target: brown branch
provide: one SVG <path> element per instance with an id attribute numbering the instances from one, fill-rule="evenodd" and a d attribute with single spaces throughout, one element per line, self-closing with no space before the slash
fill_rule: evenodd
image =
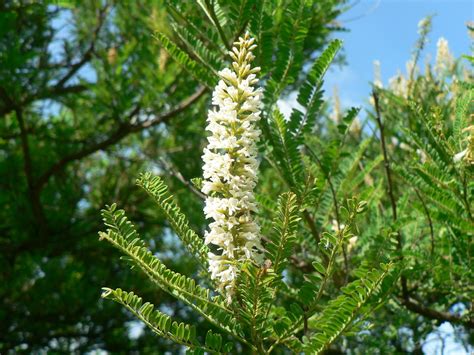
<path id="1" fill-rule="evenodd" d="M 427 207 L 425 202 L 417 188 L 415 186 L 414 190 L 421 203 L 427 217 L 430 230 L 431 248 L 431 253 L 432 257 L 434 255 L 435 247 L 435 240 L 433 224 L 429 210 Z"/>
<path id="2" fill-rule="evenodd" d="M 72 64 L 70 70 L 56 83 L 55 87 L 59 88 L 63 87 L 66 82 L 77 73 L 77 71 L 87 63 L 91 59 L 94 52 L 97 39 L 100 31 L 103 25 L 106 13 L 108 9 L 108 4 L 99 10 L 98 18 L 98 22 L 92 34 L 90 45 L 84 53 L 81 59 L 76 63 Z"/>
<path id="3" fill-rule="evenodd" d="M 303 213 L 304 218 L 306 223 L 310 229 L 311 232 L 313 236 L 318 244 L 320 243 L 320 237 L 314 220 L 310 213 L 306 210 L 304 210 Z"/>
<path id="4" fill-rule="evenodd" d="M 22 110 L 19 107 L 15 107 L 15 112 L 18 123 L 19 124 L 21 144 L 24 164 L 24 170 L 27 182 L 28 192 L 33 214 L 35 220 L 38 228 L 39 237 L 46 235 L 47 225 L 42 205 L 41 204 L 39 191 L 35 187 L 35 183 L 33 175 L 33 169 L 30 149 L 27 131 L 26 129 Z"/>
<path id="5" fill-rule="evenodd" d="M 38 93 L 27 96 L 16 104 L 7 96 L 4 88 L 0 87 L 0 97 L 5 104 L 3 107 L 0 107 L 0 117 L 14 111 L 15 106 L 23 107 L 37 100 L 50 99 L 56 98 L 56 97 L 73 93 L 78 93 L 82 92 L 88 88 L 84 85 L 69 85 L 71 86 L 61 87 L 54 86 L 52 87 L 43 89 Z"/>
<path id="6" fill-rule="evenodd" d="M 98 151 L 103 150 L 118 142 L 131 133 L 135 133 L 167 121 L 185 110 L 200 98 L 208 89 L 204 87 L 200 87 L 195 93 L 184 100 L 174 108 L 166 113 L 159 115 L 152 119 L 134 124 L 130 124 L 128 121 L 121 124 L 115 132 L 103 141 L 89 144 L 83 149 L 65 156 L 54 164 L 44 173 L 39 177 L 34 188 L 41 190 L 51 177 L 60 171 L 69 163 L 81 159 Z M 138 105 L 129 115 L 129 120 L 139 113 L 139 109 Z"/>
<path id="7" fill-rule="evenodd" d="M 379 104 L 379 98 L 374 88 L 373 93 L 372 93 L 375 105 L 376 115 L 376 119 L 380 132 L 380 138 L 381 146 L 383 154 L 384 162 L 384 166 L 386 174 L 389 195 L 391 204 L 393 219 L 395 222 L 397 219 L 397 209 L 396 202 L 394 197 L 390 164 L 389 160 L 385 141 L 384 130 L 384 125 L 382 124 L 380 107 Z"/>
<path id="8" fill-rule="evenodd" d="M 85 90 L 85 86 L 81 85 L 72 85 L 68 87 L 64 87 L 67 81 L 76 74 L 78 70 L 84 66 L 91 59 L 94 52 L 97 38 L 101 28 L 102 28 L 106 14 L 109 6 L 107 5 L 99 11 L 98 19 L 98 23 L 92 35 L 91 43 L 79 61 L 71 65 L 69 70 L 54 86 L 42 90 L 38 93 L 30 95 L 23 99 L 18 99 L 16 105 L 8 96 L 4 88 L 0 87 L 0 98 L 4 101 L 5 105 L 0 108 L 0 116 L 3 116 L 15 110 L 15 106 L 24 106 L 38 99 L 42 99 L 54 97 L 59 94 L 76 93 Z"/>
<path id="9" fill-rule="evenodd" d="M 324 170 L 322 163 L 316 154 L 309 146 L 305 145 L 305 147 L 313 158 L 315 159 L 317 163 L 324 175 L 328 183 L 331 193 L 335 209 L 336 219 L 338 227 L 338 231 L 342 231 L 341 225 L 339 209 L 339 205 L 337 199 L 337 195 L 333 185 L 330 172 L 326 173 Z M 345 274 L 345 278 L 346 282 L 349 272 L 349 268 L 347 254 L 346 249 L 344 244 L 341 247 L 343 254 Z"/>
<path id="10" fill-rule="evenodd" d="M 382 122 L 380 106 L 378 94 L 374 86 L 372 94 L 374 100 L 374 104 L 376 113 L 376 121 L 380 131 L 380 137 L 381 147 L 383 155 L 385 172 L 386 174 L 389 197 L 391 205 L 393 221 L 396 222 L 397 220 L 397 208 L 396 201 L 394 195 L 392 178 L 390 166 L 386 145 L 384 131 L 384 126 Z M 408 301 L 409 297 L 406 277 L 403 274 L 400 279 L 401 280 L 402 292 L 404 299 Z M 397 248 L 399 252 L 402 259 L 403 259 L 403 243 L 402 236 L 399 230 L 397 230 Z"/>
<path id="11" fill-rule="evenodd" d="M 16 106 L 14 102 L 9 96 L 6 89 L 0 86 L 0 99 L 3 101 L 4 105 L 3 107 L 0 107 L 0 116 L 3 116 L 9 113 L 14 110 L 15 106 Z"/>
<path id="12" fill-rule="evenodd" d="M 331 179 L 330 174 L 327 174 L 327 178 L 328 182 L 331 192 L 335 209 L 337 225 L 338 225 L 338 232 L 342 230 L 341 225 L 339 210 L 339 204 L 338 206 L 337 196 Z M 341 248 L 342 250 L 344 263 L 345 273 L 345 282 L 347 282 L 349 273 L 349 267 L 347 255 L 346 246 L 345 244 L 342 244 Z M 322 170 L 322 165 L 321 168 Z"/>
<path id="13" fill-rule="evenodd" d="M 84 92 L 87 88 L 87 86 L 78 84 L 78 85 L 63 86 L 57 87 L 59 86 L 53 86 L 52 88 L 48 88 L 37 95 L 33 95 L 30 99 L 23 101 L 22 104 L 27 104 L 35 100 L 38 100 L 52 98 L 59 96 L 66 95 L 72 93 L 74 94 Z"/>
<path id="14" fill-rule="evenodd" d="M 186 188 L 202 200 L 206 199 L 206 195 L 204 194 L 199 190 L 188 180 L 183 176 L 179 170 L 175 168 L 172 164 L 163 158 L 159 158 L 160 161 L 164 168 L 176 178 L 184 185 L 186 186 Z"/>
<path id="15" fill-rule="evenodd" d="M 474 319 L 464 319 L 463 317 L 445 312 L 438 311 L 431 308 L 426 307 L 413 300 L 409 298 L 408 299 L 402 298 L 401 303 L 409 310 L 425 317 L 431 319 L 437 320 L 441 322 L 446 321 L 453 323 L 460 324 L 470 329 L 474 329 Z"/>
<path id="16" fill-rule="evenodd" d="M 135 127 L 133 131 L 140 131 L 160 123 L 164 123 L 178 114 L 185 110 L 205 94 L 208 90 L 206 86 L 201 86 L 196 92 L 184 100 L 171 110 L 165 114 L 156 116 L 154 119 L 145 121 L 139 124 Z"/>
<path id="17" fill-rule="evenodd" d="M 292 265 L 304 273 L 309 273 L 314 271 L 314 267 L 309 263 L 294 255 L 291 255 L 290 257 L 290 261 Z"/>

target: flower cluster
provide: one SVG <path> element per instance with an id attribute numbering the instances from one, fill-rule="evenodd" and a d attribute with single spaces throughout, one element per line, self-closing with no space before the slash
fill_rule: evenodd
<path id="1" fill-rule="evenodd" d="M 209 253 L 209 267 L 212 279 L 217 280 L 221 292 L 225 293 L 230 303 L 240 265 L 245 260 L 252 260 L 260 264 L 262 250 L 259 227 L 253 216 L 256 206 L 253 190 L 256 185 L 258 165 L 257 156 L 257 142 L 260 132 L 256 125 L 260 118 L 261 90 L 254 87 L 258 80 L 256 76 L 260 68 L 251 68 L 250 64 L 254 58 L 252 51 L 256 46 L 253 39 L 247 34 L 235 42 L 230 55 L 233 60 L 232 70 L 227 68 L 219 72 L 220 80 L 213 93 L 212 102 L 218 108 L 209 111 L 207 130 L 212 133 L 208 138 L 208 146 L 204 150 L 203 183 L 202 192 L 207 195 L 204 212 L 206 217 L 213 220 L 205 237 L 205 243 L 217 246 L 217 253 Z"/>
<path id="2" fill-rule="evenodd" d="M 437 43 L 437 52 L 435 66 L 434 68 L 435 72 L 438 76 L 444 76 L 447 72 L 451 70 L 454 65 L 454 58 L 449 49 L 448 42 L 445 38 L 441 37 Z"/>
<path id="3" fill-rule="evenodd" d="M 374 71 L 374 86 L 378 87 L 379 88 L 383 88 L 383 85 L 381 73 L 381 64 L 379 60 L 375 60 L 373 63 Z"/>
<path id="4" fill-rule="evenodd" d="M 404 76 L 399 72 L 397 75 L 389 79 L 389 88 L 395 95 L 400 96 L 406 98 L 408 94 L 408 82 Z"/>

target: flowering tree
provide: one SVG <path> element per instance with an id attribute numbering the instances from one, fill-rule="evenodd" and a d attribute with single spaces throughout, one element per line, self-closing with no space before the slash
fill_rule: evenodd
<path id="1" fill-rule="evenodd" d="M 322 309 L 318 309 L 318 301 L 332 274 L 332 266 L 343 245 L 353 236 L 356 216 L 364 211 L 366 202 L 347 201 L 347 225 L 338 224 L 337 234 L 323 234 L 319 243 L 325 264 L 314 261 L 313 266 L 317 272 L 295 297 L 303 305 L 293 304 L 288 308 L 277 305 L 285 284 L 283 280 L 285 267 L 294 246 L 295 238 L 304 204 L 314 190 L 314 181 L 309 181 L 305 189 L 297 194 L 290 192 L 281 195 L 272 234 L 264 247 L 262 243 L 262 234 L 254 216 L 258 211 L 254 193 L 258 175 L 257 144 L 261 131 L 256 127 L 260 117 L 262 89 L 253 87 L 258 83 L 256 75 L 261 69 L 250 65 L 254 58 L 252 51 L 256 48 L 254 41 L 247 33 L 236 42 L 229 54 L 232 60 L 232 69 L 227 68 L 219 72 L 220 80 L 213 94 L 213 103 L 219 110 L 209 110 L 207 130 L 212 133 L 204 150 L 204 180 L 197 183 L 206 196 L 204 214 L 213 220 L 203 242 L 189 227 L 185 217 L 171 200 L 161 179 L 146 174 L 137 183 L 156 199 L 186 246 L 199 260 L 217 294 L 187 277 L 168 270 L 140 241 L 132 225 L 114 205 L 103 211 L 104 220 L 109 229 L 100 235 L 124 252 L 160 286 L 201 314 L 222 333 L 209 330 L 203 344 L 192 325 L 176 322 L 134 294 L 118 289 L 104 289 L 103 296 L 121 303 L 140 318 L 156 332 L 197 352 L 229 352 L 235 347 L 233 342 L 222 343 L 223 333 L 228 333 L 236 342 L 254 352 L 269 353 L 282 346 L 294 351 L 318 352 L 324 350 L 344 331 L 357 326 L 352 323 L 360 316 L 365 317 L 371 308 L 382 302 L 382 298 L 396 278 L 397 268 L 391 263 L 383 264 L 377 269 L 364 269 L 363 275 L 344 287 L 344 294 L 329 303 Z M 300 100 L 310 113 L 318 95 L 318 83 L 341 44 L 335 40 L 315 64 L 300 92 Z M 307 129 L 306 115 L 299 112 L 289 122 L 295 126 L 294 134 Z M 318 331 L 309 333 L 308 322 L 312 318 Z M 303 339 L 296 337 L 302 330 L 309 335 Z M 280 119 L 281 130 L 285 122 Z M 289 149 L 298 149 L 295 144 Z"/>
<path id="2" fill-rule="evenodd" d="M 432 79 L 430 70 L 423 76 L 418 73 L 417 63 L 430 23 L 427 19 L 421 24 L 419 41 L 406 77 L 400 75 L 391 81 L 390 90 L 384 90 L 382 80 L 375 80 L 371 99 L 373 109 L 368 118 L 378 134 L 368 138 L 357 116 L 360 110 L 353 108 L 342 114 L 339 109 L 323 127 L 317 120 L 323 107 L 322 78 L 341 46 L 341 41 L 334 40 L 306 72 L 295 58 L 302 55 L 297 44 L 304 40 L 305 31 L 295 32 L 294 42 L 281 44 L 282 52 L 269 57 L 255 45 L 266 48 L 262 23 L 257 20 L 249 25 L 249 34 L 239 30 L 228 55 L 231 61 L 230 67 L 219 71 L 209 63 L 199 63 L 161 32 L 156 36 L 164 47 L 205 86 L 215 86 L 211 103 L 218 107 L 209 111 L 207 130 L 211 132 L 203 155 L 204 169 L 203 178 L 194 178 L 192 191 L 205 199 L 204 215 L 211 221 L 203 239 L 192 229 L 161 178 L 148 173 L 141 176 L 137 182 L 156 202 L 176 234 L 200 266 L 200 270 L 189 270 L 193 277 L 173 272 L 147 249 L 123 211 L 112 205 L 102 212 L 108 230 L 99 235 L 122 251 L 131 263 L 144 271 L 157 286 L 180 301 L 208 322 L 208 330 L 198 333 L 194 325 L 181 322 L 132 292 L 105 288 L 102 296 L 121 303 L 158 335 L 169 339 L 195 353 L 321 353 L 346 337 L 346 344 L 337 344 L 341 349 L 356 348 L 361 338 L 367 342 L 364 349 L 381 348 L 392 351 L 392 344 L 374 343 L 370 334 L 385 336 L 384 324 L 365 332 L 376 309 L 390 319 L 394 311 L 407 310 L 425 318 L 473 327 L 472 319 L 463 312 L 456 314 L 437 309 L 439 305 L 420 301 L 419 293 L 429 295 L 441 288 L 440 274 L 426 283 L 430 263 L 419 264 L 429 249 L 438 269 L 443 266 L 447 247 L 445 234 L 452 235 L 456 245 L 456 258 L 464 260 L 451 273 L 460 279 L 462 294 L 455 295 L 455 290 L 443 291 L 442 307 L 447 307 L 454 302 L 461 307 L 469 307 L 468 290 L 472 244 L 462 237 L 472 235 L 472 163 L 472 130 L 466 120 L 471 92 L 454 100 L 449 94 L 436 95 L 442 82 Z M 297 92 L 298 106 L 285 118 L 276 102 L 289 86 Z M 451 64 L 445 45 L 441 40 L 436 70 L 438 76 L 460 69 Z M 441 115 L 453 118 L 441 129 Z M 403 131 L 394 116 L 412 129 Z M 433 111 L 426 111 L 425 102 L 431 102 Z M 428 221 L 427 226 L 419 226 L 419 219 Z M 463 82 L 453 81 L 452 85 L 468 85 Z M 456 106 L 456 115 L 452 116 L 451 106 Z M 216 87 L 214 73 L 220 78 Z M 442 242 L 437 248 L 436 235 Z M 258 177 L 262 179 L 256 192 Z M 252 67 L 254 60 L 261 67 Z"/>

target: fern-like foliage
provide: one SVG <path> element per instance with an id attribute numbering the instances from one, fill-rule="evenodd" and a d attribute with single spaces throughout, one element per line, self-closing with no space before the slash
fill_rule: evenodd
<path id="1" fill-rule="evenodd" d="M 174 202 L 172 197 L 168 192 L 168 188 L 167 187 L 159 176 L 155 176 L 150 173 L 146 173 L 141 175 L 137 181 L 137 185 L 143 188 L 156 202 L 161 211 L 165 214 L 167 220 L 177 235 L 192 255 L 196 257 L 202 267 L 207 271 L 208 265 L 207 255 L 210 249 L 204 244 L 204 241 L 190 228 L 186 217 L 181 211 L 178 205 Z"/>
<path id="2" fill-rule="evenodd" d="M 144 246 L 131 222 L 126 218 L 124 210 L 116 210 L 116 205 L 112 205 L 102 211 L 104 222 L 109 228 L 106 232 L 100 232 L 100 238 L 108 241 L 115 247 L 128 256 L 133 264 L 137 266 L 148 275 L 150 279 L 162 289 L 183 302 L 196 311 L 216 326 L 237 336 L 238 328 L 236 322 L 231 313 L 226 307 L 220 296 L 212 297 L 209 289 L 204 288 L 196 284 L 194 280 L 169 269 Z"/>
<path id="3" fill-rule="evenodd" d="M 318 111 L 321 107 L 322 103 L 322 96 L 323 92 L 321 88 L 323 81 L 323 77 L 340 49 L 342 45 L 342 41 L 338 40 L 333 40 L 323 52 L 320 57 L 316 60 L 308 74 L 298 93 L 297 101 L 305 110 L 304 114 L 300 111 L 296 109 L 293 110 L 291 115 L 289 128 L 297 139 L 302 139 L 303 133 L 309 133 L 314 124 Z"/>
<path id="4" fill-rule="evenodd" d="M 219 56 L 208 48 L 208 46 L 196 35 L 186 27 L 175 25 L 172 26 L 174 32 L 183 43 L 186 47 L 188 53 L 192 54 L 192 56 L 198 60 L 200 64 L 208 69 L 211 73 L 216 74 L 218 70 L 223 67 L 223 62 Z"/>
<path id="5" fill-rule="evenodd" d="M 379 269 L 368 270 L 365 275 L 342 288 L 343 294 L 331 301 L 324 309 L 318 317 L 310 326 L 317 330 L 313 335 L 307 338 L 303 347 L 305 353 L 318 354 L 324 350 L 339 336 L 349 328 L 369 299 L 375 294 L 380 291 L 380 287 L 384 279 L 394 270 L 394 264 L 382 264 Z"/>
<path id="6" fill-rule="evenodd" d="M 279 198 L 277 214 L 273 222 L 274 233 L 270 235 L 268 243 L 266 245 L 266 259 L 270 260 L 271 264 L 271 267 L 278 276 L 278 277 L 282 277 L 282 272 L 286 267 L 288 257 L 292 254 L 296 239 L 295 234 L 300 220 L 299 213 L 299 206 L 296 195 L 290 192 L 282 194 Z"/>
<path id="7" fill-rule="evenodd" d="M 205 345 L 201 345 L 197 337 L 195 326 L 171 320 L 172 318 L 158 310 L 154 309 L 154 305 L 148 302 L 143 303 L 142 298 L 136 295 L 132 292 L 128 292 L 118 289 L 103 288 L 102 298 L 109 299 L 121 304 L 134 315 L 141 320 L 155 333 L 160 336 L 171 340 L 176 343 L 183 345 L 191 349 L 199 351 L 205 351 L 211 353 L 218 353 L 221 349 L 222 340 L 213 342 L 207 341 Z"/>
<path id="8" fill-rule="evenodd" d="M 226 353 L 231 351 L 234 343 L 230 342 L 223 344 L 222 335 L 211 330 L 207 331 L 203 344 L 199 341 L 195 326 L 181 322 L 175 321 L 169 316 L 156 309 L 153 304 L 147 302 L 143 303 L 142 298 L 136 295 L 132 292 L 128 292 L 118 289 L 103 288 L 102 298 L 109 299 L 121 304 L 139 319 L 143 321 L 153 332 L 159 336 L 169 339 L 176 343 L 187 347 L 187 353 L 199 354 L 210 353 Z"/>
<path id="9" fill-rule="evenodd" d="M 273 111 L 272 119 L 264 129 L 267 135 L 273 153 L 272 157 L 282 176 L 290 187 L 299 196 L 303 191 L 302 186 L 306 186 L 303 164 L 299 148 L 303 145 L 305 135 L 310 133 L 322 104 L 322 79 L 329 66 L 335 57 L 342 44 L 340 40 L 334 40 L 315 62 L 308 74 L 304 83 L 299 91 L 297 100 L 300 105 L 305 109 L 305 113 L 293 108 L 288 124 L 285 120 L 282 114 L 277 110 Z"/>
<path id="10" fill-rule="evenodd" d="M 308 8 L 306 2 L 301 0 L 290 1 L 289 6 L 282 12 L 282 23 L 279 29 L 276 58 L 273 64 L 274 69 L 265 89 L 264 101 L 267 107 L 271 108 L 287 86 L 295 81 L 302 64 L 303 46 L 310 24 L 309 18 L 307 16 Z"/>
<path id="11" fill-rule="evenodd" d="M 202 84 L 210 88 L 212 88 L 215 84 L 215 80 L 213 75 L 211 71 L 206 67 L 201 65 L 193 59 L 166 35 L 158 32 L 155 35 L 156 38 L 166 50 L 174 60 L 175 60 L 182 66 Z"/>
<path id="12" fill-rule="evenodd" d="M 296 239 L 295 235 L 299 220 L 299 205 L 295 194 L 289 192 L 281 195 L 278 201 L 278 209 L 273 224 L 273 231 L 266 245 L 265 264 L 262 268 L 258 268 L 251 264 L 247 264 L 242 267 L 242 274 L 239 280 L 239 294 L 241 301 L 239 312 L 253 330 L 252 337 L 257 339 L 261 342 L 270 336 L 275 326 L 278 328 L 270 314 L 276 295 L 284 287 L 281 283 L 283 270 L 286 268 L 288 258 L 292 253 Z"/>
<path id="13" fill-rule="evenodd" d="M 315 10 L 333 1 L 282 0 L 273 2 L 260 0 L 200 0 L 193 2 L 166 0 L 172 34 L 157 33 L 156 38 L 174 60 L 205 86 L 213 87 L 218 79 L 216 74 L 229 60 L 227 52 L 238 37 L 249 30 L 256 39 L 255 62 L 262 67 L 259 74 L 264 91 L 261 126 L 264 158 L 256 199 L 260 208 L 256 209 L 264 250 L 256 251 L 255 260 L 245 259 L 234 268 L 227 264 L 213 268 L 213 273 L 233 281 L 224 302 L 221 290 L 204 278 L 198 281 L 169 269 L 148 250 L 123 212 L 112 205 L 102 212 L 108 230 L 99 235 L 123 253 L 131 263 L 146 273 L 155 284 L 217 329 L 199 335 L 192 325 L 175 321 L 135 295 L 121 290 L 105 289 L 104 297 L 117 301 L 144 322 L 156 333 L 188 348 L 190 353 L 294 353 L 319 354 L 333 345 L 345 351 L 354 334 L 359 337 L 374 312 L 386 310 L 385 301 L 391 297 L 397 300 L 386 307 L 416 308 L 423 317 L 434 314 L 437 321 L 446 318 L 462 324 L 468 318 L 423 308 L 416 293 L 428 296 L 439 294 L 442 303 L 451 304 L 468 299 L 472 287 L 465 282 L 472 274 L 472 246 L 469 240 L 474 227 L 472 206 L 474 193 L 472 162 L 473 129 L 468 117 L 472 109 L 473 84 L 454 82 L 461 93 L 456 98 L 440 97 L 440 82 L 419 78 L 412 69 L 406 92 L 398 95 L 391 89 L 374 88 L 374 99 L 380 97 L 380 107 L 363 122 L 358 119 L 360 109 L 352 108 L 328 117 L 323 99 L 323 77 L 338 54 L 343 42 L 333 40 L 315 61 L 304 60 L 312 39 Z M 205 271 L 209 269 L 208 254 L 211 250 L 218 260 L 221 250 L 214 245 L 207 246 L 191 226 L 160 177 L 144 173 L 137 182 L 154 200 L 176 235 Z M 427 237 L 431 238 L 430 262 L 441 271 L 431 283 L 442 291 L 430 293 L 423 280 L 430 278 L 431 269 L 425 268 L 418 276 L 412 266 L 428 254 L 420 245 L 426 245 Z M 231 246 L 223 254 L 233 254 L 232 248 L 244 248 L 224 222 L 215 237 Z M 284 117 L 276 103 L 292 90 L 297 93 L 298 108 L 293 109 L 289 117 Z M 463 285 L 462 293 L 455 294 L 444 285 L 448 277 Z M 249 216 L 229 213 L 233 224 Z M 400 276 L 401 292 L 390 294 Z M 192 180 L 198 190 L 202 188 L 202 180 L 198 178 Z M 429 104 L 409 95 L 414 93 L 423 96 Z M 372 118 L 376 124 L 364 127 Z M 221 206 L 211 207 L 221 214 Z"/>
<path id="14" fill-rule="evenodd" d="M 271 336 L 273 329 L 278 327 L 272 314 L 273 303 L 278 292 L 286 288 L 282 283 L 283 272 L 286 267 L 289 257 L 292 253 L 296 239 L 295 234 L 300 220 L 299 213 L 299 205 L 295 194 L 288 192 L 279 197 L 276 215 L 273 221 L 273 231 L 266 245 L 265 263 L 261 268 L 249 263 L 242 266 L 242 273 L 238 281 L 238 294 L 240 301 L 238 309 L 239 317 L 245 321 L 253 333 L 249 335 L 259 343 L 263 342 Z"/>
<path id="15" fill-rule="evenodd" d="M 268 316 L 268 307 L 272 301 L 272 295 L 270 285 L 273 281 L 275 276 L 270 268 L 264 267 L 260 268 L 250 263 L 242 265 L 241 274 L 238 280 L 237 290 L 240 302 L 236 311 L 239 318 L 246 324 L 246 328 L 250 330 L 246 335 L 255 342 L 260 351 L 263 351 L 263 342 L 265 338 L 271 335 L 272 328 Z"/>
<path id="16" fill-rule="evenodd" d="M 298 145 L 288 129 L 288 125 L 282 113 L 278 109 L 274 109 L 272 117 L 272 121 L 267 130 L 267 135 L 271 144 L 270 148 L 272 151 L 272 157 L 276 167 L 284 180 L 291 189 L 299 193 L 299 183 L 303 178 L 302 174 L 303 170 L 300 154 L 298 150 Z"/>
<path id="17" fill-rule="evenodd" d="M 406 133 L 424 153 L 428 158 L 426 162 L 414 161 L 411 165 L 409 170 L 398 168 L 397 172 L 420 191 L 423 191 L 427 199 L 438 207 L 434 212 L 436 219 L 444 220 L 454 228 L 469 234 L 474 226 L 474 212 L 472 208 L 473 187 L 469 179 L 472 175 L 468 164 L 459 164 L 453 158 L 465 145 L 467 134 L 462 132 L 461 126 L 467 127 L 466 118 L 468 114 L 469 105 L 467 103 L 473 95 L 474 90 L 472 88 L 459 98 L 457 104 L 457 110 L 452 129 L 441 131 L 438 113 L 434 112 L 428 112 L 423 108 L 414 104 L 410 107 L 412 114 L 419 119 L 422 124 L 422 129 L 414 131 L 406 131 Z"/>

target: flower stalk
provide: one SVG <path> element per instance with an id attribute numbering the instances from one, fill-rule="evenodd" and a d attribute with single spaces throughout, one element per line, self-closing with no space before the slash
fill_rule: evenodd
<path id="1" fill-rule="evenodd" d="M 213 220 L 209 225 L 209 230 L 205 235 L 205 242 L 216 247 L 216 253 L 209 253 L 209 268 L 212 279 L 217 280 L 220 290 L 230 303 L 234 291 L 235 283 L 241 263 L 249 260 L 261 264 L 261 250 L 260 229 L 253 216 L 257 208 L 253 191 L 257 182 L 258 160 L 257 142 L 261 131 L 256 127 L 260 117 L 262 90 L 254 88 L 258 81 L 256 74 L 260 71 L 259 67 L 252 68 L 251 63 L 255 58 L 252 52 L 256 47 L 253 38 L 246 34 L 236 42 L 229 54 L 233 61 L 231 69 L 227 68 L 219 72 L 220 80 L 213 93 L 212 104 L 218 107 L 209 111 L 206 129 L 212 133 L 208 138 L 208 144 L 202 157 L 204 162 L 202 192 L 207 196 L 204 210 L 206 217 Z"/>

